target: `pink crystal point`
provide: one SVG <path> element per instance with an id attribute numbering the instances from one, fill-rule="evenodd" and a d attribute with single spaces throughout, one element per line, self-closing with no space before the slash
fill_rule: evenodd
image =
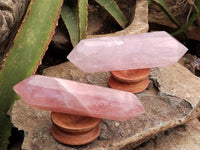
<path id="1" fill-rule="evenodd" d="M 102 118 L 114 120 L 124 121 L 132 118 L 143 113 L 145 111 L 143 106 L 137 98 L 136 96 L 131 93 L 112 89 L 107 88 L 93 85 L 80 83 L 78 82 L 72 81 L 51 77 L 42 76 L 38 75 L 33 75 L 14 86 L 14 89 L 19 96 L 27 103 L 33 107 L 38 108 L 44 110 L 57 112 L 66 113 L 77 115 L 89 116 L 98 118 Z"/>
<path id="2" fill-rule="evenodd" d="M 134 35 L 130 35 L 110 37 L 104 37 L 89 39 L 82 40 L 73 50 L 68 56 L 67 58 L 73 63 L 81 69 L 86 72 L 99 72 L 119 70 L 123 70 L 136 69 L 157 67 L 162 66 L 171 65 L 178 61 L 184 54 L 188 49 L 180 43 L 170 35 L 163 31 L 160 32 L 156 32 L 146 33 Z"/>

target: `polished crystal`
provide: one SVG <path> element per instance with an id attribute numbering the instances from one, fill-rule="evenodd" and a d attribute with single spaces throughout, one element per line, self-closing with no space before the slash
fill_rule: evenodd
<path id="1" fill-rule="evenodd" d="M 132 35 L 105 37 L 95 38 L 82 40 L 73 50 L 68 56 L 67 58 L 78 67 L 85 72 L 101 72 L 119 70 L 139 69 L 144 68 L 151 68 L 155 67 L 171 65 L 178 61 L 185 53 L 187 50 L 187 48 L 170 35 L 163 31 L 155 32 L 147 33 Z"/>
<path id="2" fill-rule="evenodd" d="M 111 89 L 94 85 L 89 84 L 85 84 L 78 82 L 62 79 L 37 75 L 33 75 L 14 86 L 14 89 L 19 96 L 27 103 L 31 106 L 39 109 L 56 112 L 67 113 L 77 115 L 89 116 L 98 118 L 102 118 L 114 120 L 124 121 L 132 118 L 141 114 L 145 111 L 143 106 L 136 96 L 134 94 L 127 92 Z"/>

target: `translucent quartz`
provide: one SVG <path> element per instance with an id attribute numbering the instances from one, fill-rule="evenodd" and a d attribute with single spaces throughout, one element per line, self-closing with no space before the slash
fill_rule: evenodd
<path id="1" fill-rule="evenodd" d="M 143 106 L 136 96 L 134 94 L 127 92 L 112 89 L 89 84 L 85 84 L 73 81 L 51 77 L 42 76 L 38 75 L 33 75 L 14 86 L 14 90 L 23 100 L 31 106 L 40 109 L 50 111 L 79 115 L 88 116 L 99 118 L 103 118 L 107 119 L 123 121 L 130 119 L 141 114 L 145 111 Z"/>
<path id="2" fill-rule="evenodd" d="M 135 35 L 131 35 L 95 38 L 82 40 L 73 50 L 68 56 L 67 58 L 78 67 L 85 72 L 99 72 L 119 70 L 139 69 L 144 68 L 150 68 L 162 66 L 171 65 L 178 61 L 185 53 L 188 49 L 167 33 L 163 31 L 160 32 L 155 32 L 139 34 Z"/>

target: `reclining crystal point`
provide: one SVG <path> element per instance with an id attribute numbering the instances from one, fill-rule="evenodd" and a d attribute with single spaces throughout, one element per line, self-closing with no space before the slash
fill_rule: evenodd
<path id="1" fill-rule="evenodd" d="M 139 69 L 146 68 L 150 68 L 162 66 L 171 65 L 178 61 L 185 53 L 188 49 L 169 34 L 163 31 L 159 32 L 154 32 L 132 35 L 104 37 L 88 39 L 85 39 L 79 42 L 79 43 L 67 57 L 70 61 L 78 67 L 85 72 L 101 72 L 119 70 Z"/>
<path id="2" fill-rule="evenodd" d="M 80 115 L 93 117 L 100 118 L 123 121 L 127 120 L 144 113 L 145 109 L 141 103 L 134 94 L 127 92 L 111 89 L 94 85 L 80 83 L 80 82 L 71 81 L 63 79 L 56 78 L 37 75 L 33 75 L 14 86 L 15 92 L 27 103 L 31 106 L 40 109 L 50 111 Z"/>

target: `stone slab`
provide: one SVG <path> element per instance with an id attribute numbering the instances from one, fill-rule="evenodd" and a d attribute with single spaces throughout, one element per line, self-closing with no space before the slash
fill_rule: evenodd
<path id="1" fill-rule="evenodd" d="M 21 100 L 16 101 L 10 112 L 12 123 L 20 130 L 25 130 L 25 137 L 22 149 L 46 150 L 44 149 L 53 150 L 55 149 L 60 150 L 120 150 L 131 150 L 135 147 L 153 137 L 166 130 L 185 123 L 192 119 L 199 116 L 199 97 L 198 93 L 200 92 L 200 79 L 196 77 L 181 65 L 177 64 L 176 65 L 167 67 L 153 69 L 150 77 L 151 81 L 147 90 L 137 95 L 146 109 L 146 113 L 140 116 L 124 122 L 113 121 L 109 120 L 102 120 L 101 125 L 101 134 L 95 141 L 87 145 L 74 147 L 61 144 L 55 141 L 50 134 L 51 121 L 50 120 L 50 112 L 47 112 L 31 108 Z M 97 85 L 102 86 L 107 86 L 107 79 L 109 75 L 109 72 L 102 73 L 86 74 L 72 64 L 68 62 L 54 67 L 50 67 L 44 71 L 44 75 L 49 76 L 53 76 Z M 192 86 L 194 90 L 189 90 Z M 182 94 L 178 95 L 180 91 Z"/>
<path id="2" fill-rule="evenodd" d="M 198 119 L 195 119 L 185 125 L 182 125 L 168 130 L 160 134 L 154 138 L 144 143 L 138 147 L 133 150 L 191 150 L 199 150 L 200 146 L 200 139 L 199 141 L 200 135 L 200 123 Z"/>
<path id="3" fill-rule="evenodd" d="M 156 86 L 160 92 L 160 94 L 163 94 L 172 95 L 188 101 L 194 109 L 195 110 L 191 112 L 190 117 L 194 116 L 194 118 L 199 115 L 200 105 L 199 101 L 200 99 L 199 91 L 200 89 L 200 78 L 194 75 L 187 69 L 181 65 L 177 63 L 178 64 L 172 65 L 174 66 L 156 68 L 152 69 L 151 76 L 150 78 L 153 80 L 156 85 Z"/>

